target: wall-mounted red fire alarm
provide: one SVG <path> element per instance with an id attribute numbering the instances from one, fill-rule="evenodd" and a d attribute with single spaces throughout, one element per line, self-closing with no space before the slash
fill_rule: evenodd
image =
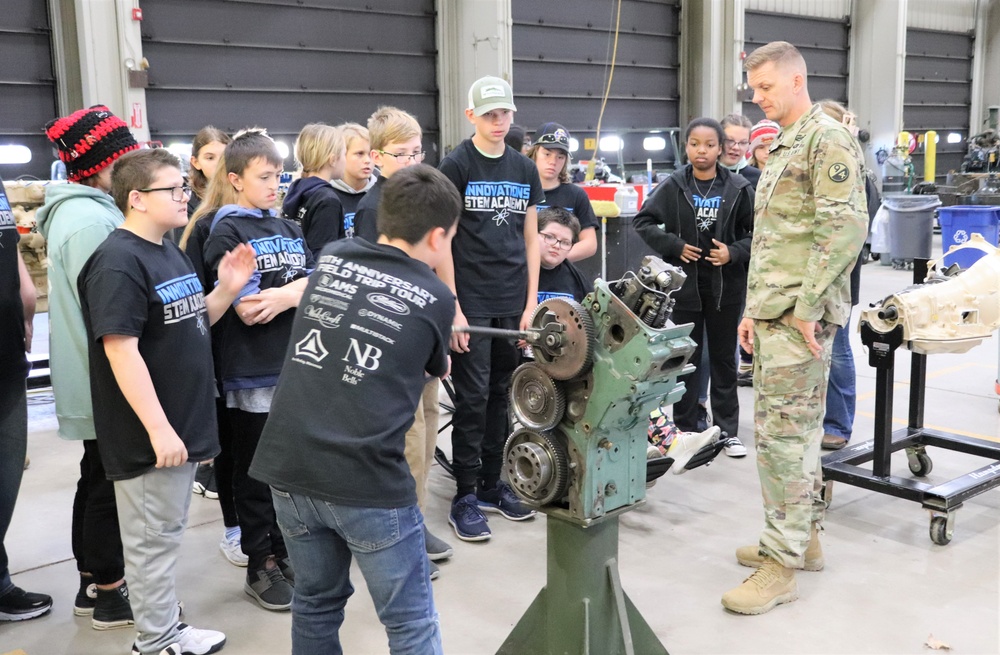
<path id="1" fill-rule="evenodd" d="M 142 9 L 138 7 L 132 8 L 132 19 L 135 21 L 142 21 L 143 17 Z"/>

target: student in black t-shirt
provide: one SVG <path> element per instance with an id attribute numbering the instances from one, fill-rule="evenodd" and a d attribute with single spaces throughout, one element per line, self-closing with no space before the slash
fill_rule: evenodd
<path id="1" fill-rule="evenodd" d="M 368 128 L 349 121 L 337 126 L 343 136 L 346 151 L 344 171 L 340 178 L 332 180 L 331 183 L 341 202 L 343 210 L 343 235 L 348 238 L 355 236 L 354 220 L 359 204 L 371 188 L 377 183 L 378 176 L 374 171 Z"/>
<path id="2" fill-rule="evenodd" d="M 568 211 L 559 207 L 549 207 L 538 212 L 540 257 L 541 263 L 538 287 L 538 303 L 556 297 L 562 297 L 581 302 L 586 294 L 593 290 L 593 284 L 588 282 L 567 257 L 577 242 L 580 231 L 580 225 L 576 217 Z"/>
<path id="3" fill-rule="evenodd" d="M 313 123 L 303 127 L 294 145 L 295 157 L 301 167 L 301 176 L 291 184 L 283 201 L 282 212 L 284 217 L 297 223 L 302 230 L 308 247 L 315 256 L 327 243 L 346 236 L 344 230 L 344 210 L 339 196 L 330 182 L 343 174 L 345 162 L 345 146 L 343 136 L 339 129 L 322 123 Z"/>
<path id="4" fill-rule="evenodd" d="M 396 171 L 423 161 L 425 155 L 422 145 L 422 131 L 415 117 L 399 108 L 384 106 L 378 108 L 369 118 L 367 124 L 370 141 L 371 157 L 380 171 L 378 179 L 358 204 L 354 219 L 354 236 L 363 238 L 374 243 L 378 238 L 376 223 L 376 216 L 383 185 Z"/>
<path id="5" fill-rule="evenodd" d="M 569 261 L 576 262 L 591 256 L 597 252 L 597 229 L 599 224 L 589 198 L 582 188 L 572 183 L 569 173 L 570 133 L 558 123 L 545 123 L 536 131 L 534 141 L 526 155 L 536 163 L 545 196 L 545 200 L 537 206 L 539 212 L 548 207 L 560 207 L 573 214 L 579 222 L 579 236 L 568 256 Z"/>
<path id="6" fill-rule="evenodd" d="M 726 434 L 726 454 L 733 457 L 746 456 L 746 450 L 738 438 L 739 410 L 736 383 L 736 332 L 746 291 L 746 279 L 753 222 L 754 191 L 746 179 L 729 171 L 719 161 L 724 132 L 720 124 L 711 118 L 697 118 L 689 124 L 685 133 L 686 153 L 690 162 L 673 173 L 644 204 L 634 221 L 635 229 L 645 242 L 667 262 L 682 267 L 687 276 L 684 286 L 672 296 L 677 302 L 671 319 L 677 324 L 694 323 L 691 337 L 697 344 L 691 362 L 700 363 L 702 350 L 707 344 L 711 373 L 711 404 L 714 423 Z M 683 432 L 699 432 L 698 375 L 705 373 L 700 370 L 683 377 L 686 387 L 685 395 L 675 404 L 673 420 Z"/>
<path id="7" fill-rule="evenodd" d="M 447 257 L 461 205 L 459 196 L 444 175 L 425 165 L 398 171 L 384 185 L 378 216 L 379 240 L 350 239 L 329 244 L 322 252 L 296 315 L 289 349 L 274 402 L 250 474 L 271 485 L 274 505 L 297 576 L 292 609 L 292 652 L 305 654 L 340 653 L 339 632 L 352 586 L 349 577 L 351 560 L 356 558 L 388 636 L 390 651 L 417 655 L 441 653 L 441 638 L 431 590 L 421 511 L 404 453 L 405 433 L 412 422 L 427 376 L 442 377 L 448 373 L 448 346 L 456 299 L 431 270 Z"/>
<path id="8" fill-rule="evenodd" d="M 212 279 L 224 253 L 240 243 L 250 243 L 257 255 L 257 271 L 232 308 L 220 320 L 221 342 L 218 369 L 233 434 L 233 474 L 234 494 L 241 531 L 241 548 L 248 558 L 248 571 L 243 590 L 268 610 L 286 610 L 290 607 L 294 577 L 275 518 L 268 487 L 246 475 L 267 417 L 295 314 L 288 310 L 297 306 L 315 261 L 306 245 L 302 232 L 294 222 L 273 215 L 282 160 L 273 141 L 262 129 L 250 129 L 236 135 L 225 150 L 224 159 L 229 182 L 236 191 L 237 203 L 220 208 L 212 219 L 203 254 L 207 275 Z"/>
<path id="9" fill-rule="evenodd" d="M 106 474 L 114 483 L 125 562 L 137 637 L 132 653 L 151 654 L 187 652 L 213 653 L 221 649 L 227 639 L 221 632 L 195 629 L 180 622 L 175 573 L 197 464 L 218 454 L 209 326 L 222 315 L 251 276 L 255 266 L 253 250 L 244 243 L 223 256 L 218 267 L 218 286 L 206 297 L 189 260 L 164 234 L 187 222 L 186 204 L 191 192 L 184 184 L 179 161 L 168 150 L 136 150 L 119 158 L 112 175 L 112 195 L 126 219 L 95 251 L 80 272 L 78 285 L 88 338 L 92 393 L 97 439 Z"/>
<path id="10" fill-rule="evenodd" d="M 438 268 L 439 277 L 457 294 L 455 326 L 475 325 L 506 329 L 528 328 L 537 302 L 539 259 L 536 206 L 544 199 L 537 170 L 532 162 L 503 142 L 515 110 L 511 86 L 501 78 L 485 77 L 472 84 L 466 116 L 475 127 L 474 137 L 463 141 L 443 159 L 439 167 L 463 196 L 464 206 L 451 254 Z M 511 375 L 519 360 L 514 343 L 456 332 L 450 340 L 454 356 L 452 377 L 457 398 L 452 429 L 453 467 L 458 489 L 453 500 L 449 520 L 460 540 L 473 541 L 489 540 L 491 533 L 483 511 L 496 512 L 513 521 L 531 518 L 535 512 L 520 500 L 508 484 L 500 479 L 504 443 L 509 435 L 507 395 Z"/>

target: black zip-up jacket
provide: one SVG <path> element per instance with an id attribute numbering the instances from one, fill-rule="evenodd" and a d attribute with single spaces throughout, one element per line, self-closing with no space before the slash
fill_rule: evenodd
<path id="1" fill-rule="evenodd" d="M 646 244 L 660 255 L 665 262 L 682 267 L 688 277 L 683 287 L 673 295 L 678 308 L 688 311 L 702 311 L 698 286 L 699 266 L 697 262 L 683 263 L 680 256 L 686 243 L 697 247 L 698 241 L 694 202 L 688 183 L 690 163 L 674 172 L 646 201 L 633 222 L 633 227 Z M 721 267 L 713 267 L 712 295 L 717 307 L 727 304 L 742 303 L 745 297 L 753 224 L 754 193 L 752 185 L 743 176 L 736 174 L 717 164 L 715 173 L 722 184 L 722 197 L 719 216 L 716 222 L 714 238 L 728 246 L 731 261 Z"/>

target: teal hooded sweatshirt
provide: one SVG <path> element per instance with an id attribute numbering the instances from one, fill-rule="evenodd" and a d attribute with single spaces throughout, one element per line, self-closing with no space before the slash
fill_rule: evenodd
<path id="1" fill-rule="evenodd" d="M 48 254 L 49 324 L 49 352 L 51 376 L 60 436 L 65 439 L 95 439 L 88 356 L 88 342 L 81 309 L 77 280 L 81 270 L 94 251 L 110 233 L 124 222 L 124 217 L 115 205 L 111 196 L 98 189 L 82 184 L 50 184 L 46 189 L 46 201 L 36 215 L 39 230 L 46 239 Z"/>

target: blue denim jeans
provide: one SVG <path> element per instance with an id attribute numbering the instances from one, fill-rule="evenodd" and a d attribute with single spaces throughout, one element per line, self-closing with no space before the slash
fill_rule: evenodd
<path id="1" fill-rule="evenodd" d="M 850 345 L 849 326 L 838 328 L 833 341 L 829 382 L 826 398 L 826 412 L 823 423 L 824 433 L 842 437 L 850 441 L 854 422 L 856 399 L 856 373 L 852 350 Z"/>
<path id="2" fill-rule="evenodd" d="M 0 388 L 0 596 L 6 593 L 14 587 L 9 574 L 7 553 L 3 543 L 11 520 L 23 474 L 27 440 L 27 416 L 26 393 L 24 383 L 15 384 L 4 381 Z"/>
<path id="3" fill-rule="evenodd" d="M 292 655 L 342 655 L 339 632 L 344 619 L 344 607 L 354 590 L 349 578 L 352 557 L 356 558 L 366 582 L 380 620 L 385 627 L 392 655 L 439 655 L 443 652 L 438 617 L 434 604 L 425 545 L 422 515 L 416 505 L 393 509 L 358 507 L 337 504 L 271 488 L 275 512 L 295 573 L 295 589 L 292 604 Z"/>

